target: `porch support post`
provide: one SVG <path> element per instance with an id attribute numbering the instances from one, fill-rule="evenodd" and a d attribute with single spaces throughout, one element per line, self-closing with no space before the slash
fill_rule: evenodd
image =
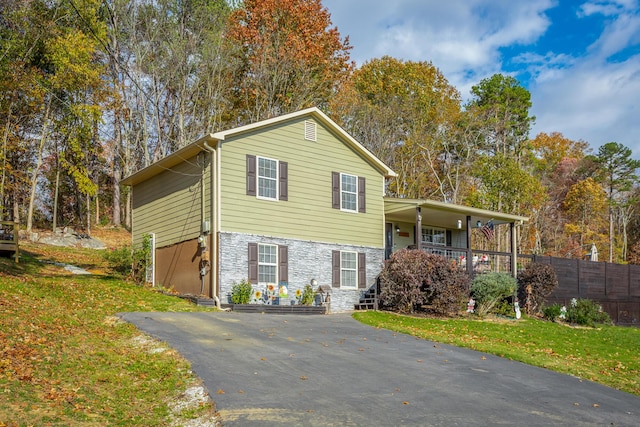
<path id="1" fill-rule="evenodd" d="M 511 221 L 510 226 L 511 248 L 511 270 L 513 277 L 517 277 L 517 251 L 516 232 L 515 223 Z"/>
<path id="2" fill-rule="evenodd" d="M 416 229 L 415 233 L 416 247 L 417 250 L 422 250 L 422 244 L 421 240 L 422 236 L 422 222 L 421 207 L 419 206 L 417 207 L 416 208 Z"/>
<path id="3" fill-rule="evenodd" d="M 468 215 L 466 218 L 466 246 L 467 250 L 466 259 L 466 269 L 469 274 L 471 274 L 473 270 L 473 262 L 472 258 L 473 256 L 471 244 L 472 231 L 471 216 Z"/>

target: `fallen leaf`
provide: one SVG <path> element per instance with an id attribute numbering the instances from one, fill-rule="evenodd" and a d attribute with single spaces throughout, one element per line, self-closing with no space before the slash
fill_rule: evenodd
<path id="1" fill-rule="evenodd" d="M 580 404 L 576 402 L 574 402 L 574 406 L 580 406 Z"/>
<path id="2" fill-rule="evenodd" d="M 483 356 L 482 355 L 481 360 L 486 360 L 486 358 L 487 357 Z"/>
<path id="3" fill-rule="evenodd" d="M 595 403 L 591 406 L 593 406 L 595 408 L 599 407 L 599 404 Z"/>
<path id="4" fill-rule="evenodd" d="M 422 363 L 423 362 L 420 358 L 419 360 L 418 358 L 417 363 Z"/>
<path id="5" fill-rule="evenodd" d="M 307 380 L 308 378 L 308 377 L 303 375 L 303 376 L 300 377 L 301 380 Z"/>
<path id="6" fill-rule="evenodd" d="M 239 390 L 238 393 L 240 394 L 244 394 L 244 391 L 243 390 Z"/>
<path id="7" fill-rule="evenodd" d="M 405 401 L 402 403 L 405 405 L 409 405 L 409 402 Z"/>
<path id="8" fill-rule="evenodd" d="M 218 396 L 219 395 L 225 394 L 225 391 L 223 389 L 219 389 L 217 392 Z"/>
<path id="9" fill-rule="evenodd" d="M 264 361 L 268 360 L 264 357 L 260 357 L 262 358 L 260 360 Z"/>

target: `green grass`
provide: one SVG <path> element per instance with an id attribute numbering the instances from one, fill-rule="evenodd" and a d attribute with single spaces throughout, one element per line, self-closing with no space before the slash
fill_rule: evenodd
<path id="1" fill-rule="evenodd" d="M 163 344 L 146 339 L 131 325 L 120 321 L 115 315 L 120 312 L 137 311 L 196 311 L 201 309 L 184 300 L 166 295 L 110 275 L 109 268 L 97 251 L 53 248 L 36 245 L 27 245 L 18 265 L 8 258 L 0 258 L 0 426 L 61 425 L 124 425 L 164 426 L 170 423 L 173 416 L 167 403 L 175 399 L 180 392 L 197 383 L 186 360 Z M 52 261 L 74 264 L 102 274 L 87 276 L 72 276 L 61 267 L 53 265 Z M 195 411 L 189 408 L 188 417 L 212 414 L 213 407 L 203 405 Z"/>
<path id="2" fill-rule="evenodd" d="M 365 324 L 408 334 L 428 340 L 469 348 L 586 379 L 640 396 L 640 329 L 623 327 L 603 326 L 596 328 L 580 328 L 529 318 L 518 320 L 497 320 L 493 321 L 469 318 L 438 319 L 397 315 L 389 312 L 354 312 L 354 318 Z"/>

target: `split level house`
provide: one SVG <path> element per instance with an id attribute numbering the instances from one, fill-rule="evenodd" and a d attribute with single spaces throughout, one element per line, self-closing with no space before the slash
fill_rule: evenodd
<path id="1" fill-rule="evenodd" d="M 331 291 L 331 312 L 351 310 L 365 291 L 374 284 L 386 258 L 395 250 L 406 247 L 432 251 L 452 258 L 464 268 L 474 269 L 483 255 L 471 250 L 471 232 L 478 222 L 495 226 L 508 222 L 513 230 L 527 218 L 425 200 L 390 199 L 384 197 L 386 179 L 396 176 L 392 170 L 316 107 L 244 126 L 207 135 L 123 180 L 132 189 L 132 236 L 134 246 L 138 246 L 150 235 L 153 249 L 152 279 L 154 283 L 184 294 L 203 295 L 223 303 L 229 303 L 232 285 L 249 280 L 254 290 L 264 292 L 270 285 L 285 286 L 289 297 L 279 303 L 295 303 L 294 293 L 313 281 Z M 511 253 L 489 254 L 493 263 L 515 268 L 516 255 L 513 243 Z"/>

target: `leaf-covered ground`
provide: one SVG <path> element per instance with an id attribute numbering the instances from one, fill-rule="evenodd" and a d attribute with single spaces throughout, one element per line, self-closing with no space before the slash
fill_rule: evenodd
<path id="1" fill-rule="evenodd" d="M 200 309 L 183 300 L 165 295 L 148 288 L 136 286 L 121 278 L 110 276 L 108 266 L 98 251 L 52 247 L 34 244 L 25 244 L 19 265 L 8 258 L 0 258 L 0 426 L 57 425 L 167 425 L 185 418 L 214 417 L 211 402 L 202 402 L 196 407 L 188 407 L 175 414 L 170 403 L 178 399 L 181 392 L 198 385 L 187 361 L 161 343 L 155 342 L 140 334 L 133 326 L 120 321 L 115 314 L 127 311 L 192 311 Z M 74 275 L 53 262 L 77 265 L 95 273 L 89 276 Z"/>

